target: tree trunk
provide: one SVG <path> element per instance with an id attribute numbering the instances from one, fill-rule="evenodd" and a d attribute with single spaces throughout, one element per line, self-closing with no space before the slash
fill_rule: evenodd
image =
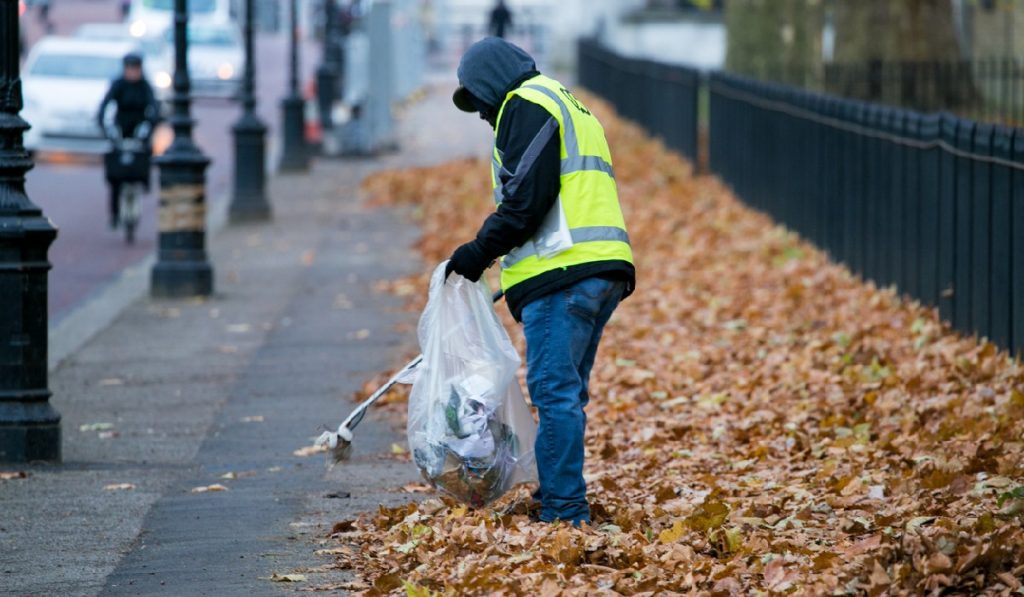
<path id="1" fill-rule="evenodd" d="M 839 65 L 828 69 L 827 88 L 831 92 L 846 96 L 928 110 L 957 108 L 971 102 L 976 96 L 968 64 L 961 62 L 961 52 L 951 0 L 835 0 L 835 42 L 834 61 Z"/>
<path id="2" fill-rule="evenodd" d="M 995 109 L 1000 120 L 1008 124 L 1022 125 L 1024 110 L 1024 95 L 1021 90 L 1024 67 L 1021 59 L 1024 55 L 1024 3 L 1019 0 L 989 0 L 973 2 L 967 6 L 965 18 L 969 41 L 965 52 L 974 62 L 975 87 L 982 101 L 978 104 Z"/>
<path id="3" fill-rule="evenodd" d="M 823 0 L 729 0 L 725 5 L 725 19 L 727 30 L 726 70 L 740 74 L 803 85 L 816 81 L 821 68 L 821 49 L 824 12 Z"/>
<path id="4" fill-rule="evenodd" d="M 951 0 L 835 0 L 835 61 L 842 63 L 865 63 L 875 60 L 899 62 L 922 61 L 952 61 L 960 58 L 960 50 Z"/>

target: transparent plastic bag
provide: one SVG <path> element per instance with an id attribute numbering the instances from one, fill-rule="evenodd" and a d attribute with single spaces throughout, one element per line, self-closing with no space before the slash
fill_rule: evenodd
<path id="1" fill-rule="evenodd" d="M 423 360 L 417 368 L 409 401 L 407 432 L 409 444 L 415 462 L 428 482 L 457 499 L 474 507 L 482 507 L 502 496 L 515 484 L 537 480 L 534 444 L 536 425 L 525 402 L 516 376 L 520 358 L 495 312 L 490 293 L 484 282 L 474 283 L 456 274 L 444 281 L 445 262 L 433 272 L 428 303 L 420 319 L 418 333 Z"/>

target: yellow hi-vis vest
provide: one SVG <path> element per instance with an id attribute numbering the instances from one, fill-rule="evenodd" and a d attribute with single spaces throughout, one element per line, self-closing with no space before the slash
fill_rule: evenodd
<path id="1" fill-rule="evenodd" d="M 522 282 L 549 271 L 586 263 L 614 260 L 633 262 L 630 244 L 619 202 L 610 153 L 601 123 L 562 85 L 553 79 L 540 75 L 526 81 L 507 95 L 499 111 L 495 133 L 497 138 L 505 105 L 514 95 L 540 106 L 552 115 L 559 127 L 561 156 L 560 195 L 538 232 L 531 240 L 502 258 L 501 288 L 505 291 Z M 494 146 L 492 158 L 492 178 L 495 202 L 500 205 L 504 196 L 500 175 L 503 171 L 501 152 Z M 546 253 L 543 247 L 553 245 L 556 250 Z M 519 166 L 524 166 L 529 158 L 525 153 Z"/>

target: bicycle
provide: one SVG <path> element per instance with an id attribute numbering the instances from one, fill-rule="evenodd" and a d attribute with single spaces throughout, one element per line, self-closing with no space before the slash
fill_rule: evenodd
<path id="1" fill-rule="evenodd" d="M 141 212 L 140 198 L 148 189 L 150 174 L 150 149 L 145 138 L 134 137 L 124 138 L 117 135 L 111 137 L 111 149 L 106 158 L 107 179 L 119 185 L 118 199 L 119 209 L 119 225 L 124 230 L 126 244 L 134 244 L 135 235 Z"/>

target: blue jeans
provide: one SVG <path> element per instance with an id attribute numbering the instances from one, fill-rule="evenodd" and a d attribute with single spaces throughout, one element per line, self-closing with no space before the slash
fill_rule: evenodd
<path id="1" fill-rule="evenodd" d="M 524 307 L 521 314 L 527 346 L 527 383 L 532 403 L 539 411 L 539 424 L 535 447 L 540 487 L 535 495 L 542 504 L 540 517 L 542 521 L 562 520 L 577 524 L 591 521 L 583 475 L 585 416 L 584 409 L 589 400 L 588 382 L 603 329 L 622 297 L 626 282 L 594 278 L 587 278 L 567 288 L 534 300 Z"/>

